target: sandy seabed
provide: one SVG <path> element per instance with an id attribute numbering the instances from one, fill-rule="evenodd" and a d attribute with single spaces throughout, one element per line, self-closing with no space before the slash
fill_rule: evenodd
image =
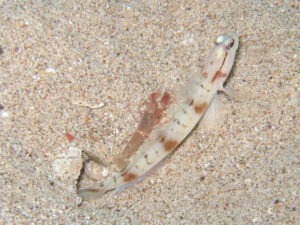
<path id="1" fill-rule="evenodd" d="M 300 4 L 298 0 L 250 1 L 227 0 L 214 2 L 205 0 L 165 1 L 146 0 L 126 1 L 37 1 L 10 1 L 0 0 L 0 198 L 0 224 L 222 224 L 298 224 L 300 220 L 300 185 L 299 88 Z M 82 164 L 82 150 L 97 151 L 108 157 L 121 152 L 135 129 L 139 106 L 154 91 L 164 88 L 173 92 L 183 83 L 189 72 L 202 66 L 218 34 L 233 31 L 240 35 L 240 45 L 231 77 L 226 86 L 245 93 L 245 99 L 239 102 L 222 95 L 225 121 L 216 128 L 209 131 L 198 126 L 177 151 L 152 173 L 140 182 L 116 194 L 107 194 L 103 198 L 80 204 L 81 200 L 76 193 L 76 184 Z M 103 107 L 91 109 L 86 104 Z"/>

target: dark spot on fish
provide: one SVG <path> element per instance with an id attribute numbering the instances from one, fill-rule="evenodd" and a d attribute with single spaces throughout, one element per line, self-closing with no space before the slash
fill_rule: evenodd
<path id="1" fill-rule="evenodd" d="M 195 105 L 194 110 L 195 108 L 195 112 L 201 114 L 199 113 L 203 113 L 203 111 L 207 108 L 208 104 L 205 102 L 202 103 L 197 105 Z"/>
<path id="2" fill-rule="evenodd" d="M 207 72 L 203 72 L 202 75 L 205 79 L 206 78 L 208 77 L 208 73 Z"/>
<path id="3" fill-rule="evenodd" d="M 129 182 L 137 178 L 138 176 L 136 174 L 128 172 L 126 172 L 126 173 L 122 175 L 124 179 L 125 182 Z"/>
<path id="4" fill-rule="evenodd" d="M 189 102 L 189 106 L 193 105 L 194 101 L 193 99 Z"/>
<path id="5" fill-rule="evenodd" d="M 178 141 L 174 140 L 165 140 L 164 143 L 164 148 L 166 152 L 171 151 L 179 144 Z"/>
<path id="6" fill-rule="evenodd" d="M 218 70 L 215 74 L 212 80 L 211 81 L 212 84 L 217 78 L 223 77 L 226 77 L 228 75 L 224 73 L 223 72 Z"/>

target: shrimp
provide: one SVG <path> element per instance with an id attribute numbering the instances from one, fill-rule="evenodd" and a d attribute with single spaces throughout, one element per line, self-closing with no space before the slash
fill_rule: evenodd
<path id="1" fill-rule="evenodd" d="M 159 93 L 155 92 L 150 95 L 149 100 L 146 104 L 146 109 L 140 114 L 142 115 L 138 126 L 135 132 L 126 146 L 121 156 L 115 158 L 116 163 L 119 167 L 123 168 L 127 166 L 129 162 L 129 159 L 139 148 L 149 136 L 154 127 L 159 123 L 163 115 L 163 113 L 169 105 L 171 100 L 170 95 L 166 90 L 161 97 L 160 101 L 158 101 Z"/>

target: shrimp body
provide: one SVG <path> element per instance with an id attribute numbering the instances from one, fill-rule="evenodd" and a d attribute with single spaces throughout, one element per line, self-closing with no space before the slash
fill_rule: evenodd
<path id="1" fill-rule="evenodd" d="M 214 100 L 218 91 L 224 91 L 223 85 L 227 78 L 230 72 L 234 62 L 236 52 L 238 48 L 238 36 L 234 33 L 228 33 L 217 37 L 216 44 L 209 55 L 207 60 L 201 73 L 193 75 L 192 81 L 187 87 L 187 94 L 184 100 L 179 103 L 169 122 L 162 127 L 158 127 L 153 130 L 149 138 L 138 149 L 139 153 L 133 156 L 126 168 L 119 173 L 105 179 L 101 185 L 97 187 L 88 188 L 79 190 L 78 194 L 84 199 L 94 198 L 99 197 L 108 192 L 114 190 L 135 180 L 143 175 L 150 170 L 176 149 L 179 144 L 185 139 L 195 126 L 203 117 Z"/>

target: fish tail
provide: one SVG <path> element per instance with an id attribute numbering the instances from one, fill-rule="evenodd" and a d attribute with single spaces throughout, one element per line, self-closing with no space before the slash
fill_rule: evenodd
<path id="1" fill-rule="evenodd" d="M 101 197 L 109 191 L 104 187 L 89 187 L 91 188 L 79 189 L 77 192 L 77 194 L 81 197 L 83 201 L 86 201 L 94 199 Z"/>

